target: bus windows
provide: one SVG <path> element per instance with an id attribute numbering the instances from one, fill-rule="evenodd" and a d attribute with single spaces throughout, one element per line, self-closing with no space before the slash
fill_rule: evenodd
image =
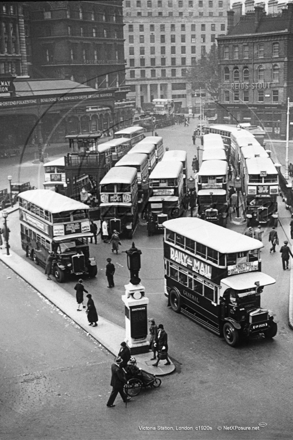
<path id="1" fill-rule="evenodd" d="M 169 267 L 170 273 L 170 277 L 175 280 L 178 281 L 178 267 L 171 264 L 170 265 L 170 269 Z"/>
<path id="2" fill-rule="evenodd" d="M 214 261 L 212 262 L 218 263 L 218 252 L 213 249 L 212 249 L 208 247 L 207 248 L 207 260 Z"/>
<path id="3" fill-rule="evenodd" d="M 115 185 L 113 184 L 104 184 L 106 185 L 101 185 L 101 187 L 100 192 L 103 193 L 101 192 L 110 193 L 115 193 Z"/>
<path id="4" fill-rule="evenodd" d="M 73 221 L 74 220 L 77 220 L 86 219 L 87 217 L 86 213 L 83 211 L 75 211 L 72 216 Z"/>
<path id="5" fill-rule="evenodd" d="M 176 242 L 175 241 L 175 233 L 172 231 L 168 231 L 167 229 L 166 233 L 166 237 L 167 241 L 171 242 L 172 243 Z"/>
<path id="6" fill-rule="evenodd" d="M 204 297 L 212 301 L 214 301 L 214 286 L 211 284 L 207 282 L 205 282 L 204 287 Z"/>
<path id="7" fill-rule="evenodd" d="M 194 291 L 198 294 L 203 295 L 203 286 L 202 282 L 198 279 L 194 279 Z"/>
<path id="8" fill-rule="evenodd" d="M 192 240 L 188 238 L 185 239 L 186 243 L 186 250 L 188 250 L 193 253 L 195 252 L 195 242 Z"/>
<path id="9" fill-rule="evenodd" d="M 181 247 L 184 248 L 184 237 L 182 235 L 178 234 L 176 234 L 176 245 Z"/>
<path id="10" fill-rule="evenodd" d="M 247 257 L 248 262 L 258 261 L 258 250 L 252 250 L 248 252 Z"/>
<path id="11" fill-rule="evenodd" d="M 227 266 L 234 265 L 236 265 L 237 258 L 237 254 L 235 253 L 230 253 L 232 254 L 227 254 Z"/>
<path id="12" fill-rule="evenodd" d="M 69 222 L 71 221 L 70 212 L 61 212 L 57 213 L 54 213 L 53 216 L 53 223 L 62 223 Z"/>
<path id="13" fill-rule="evenodd" d="M 187 286 L 188 286 L 188 278 L 187 274 L 181 271 L 179 271 L 179 279 L 181 284 Z"/>
<path id="14" fill-rule="evenodd" d="M 119 183 L 116 184 L 117 189 L 116 192 L 131 192 L 131 184 Z"/>
<path id="15" fill-rule="evenodd" d="M 201 244 L 202 243 L 197 243 L 196 248 L 196 254 L 200 256 L 205 259 L 206 257 L 206 246 Z"/>

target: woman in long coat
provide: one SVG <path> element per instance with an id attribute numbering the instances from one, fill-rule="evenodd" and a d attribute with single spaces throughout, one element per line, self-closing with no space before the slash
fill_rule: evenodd
<path id="1" fill-rule="evenodd" d="M 89 323 L 89 325 L 92 325 L 93 327 L 97 326 L 98 316 L 94 302 L 91 294 L 88 294 L 87 296 L 88 300 L 87 305 L 87 310 L 86 310 Z"/>

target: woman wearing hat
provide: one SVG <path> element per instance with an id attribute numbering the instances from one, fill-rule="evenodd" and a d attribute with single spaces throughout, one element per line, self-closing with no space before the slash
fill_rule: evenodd
<path id="1" fill-rule="evenodd" d="M 87 294 L 88 301 L 87 304 L 87 308 L 86 310 L 89 323 L 90 327 L 92 325 L 93 327 L 97 326 L 98 316 L 94 302 L 91 294 Z"/>
<path id="2" fill-rule="evenodd" d="M 149 344 L 150 344 L 150 348 L 153 352 L 153 356 L 151 359 L 151 360 L 155 360 L 156 358 L 157 348 L 156 344 L 157 338 L 158 329 L 154 319 L 152 317 L 150 320 L 149 318 L 150 324 L 149 331 L 150 335 L 150 339 Z"/>

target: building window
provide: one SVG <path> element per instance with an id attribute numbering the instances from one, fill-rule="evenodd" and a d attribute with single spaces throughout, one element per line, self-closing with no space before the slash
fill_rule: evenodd
<path id="1" fill-rule="evenodd" d="M 249 69 L 246 67 L 244 67 L 243 70 L 243 81 L 249 81 Z"/>
<path id="2" fill-rule="evenodd" d="M 145 47 L 140 47 L 140 55 L 145 55 Z"/>
<path id="3" fill-rule="evenodd" d="M 272 53 L 273 57 L 279 57 L 279 43 L 273 43 L 272 48 Z"/>
<path id="4" fill-rule="evenodd" d="M 140 58 L 140 65 L 141 67 L 145 67 L 145 59 L 144 58 Z"/>
<path id="5" fill-rule="evenodd" d="M 228 67 L 225 67 L 224 70 L 224 80 L 225 82 L 229 82 L 230 80 L 230 71 Z"/>
<path id="6" fill-rule="evenodd" d="M 150 8 L 152 7 L 152 1 L 151 0 L 147 0 L 147 7 Z"/>
<path id="7" fill-rule="evenodd" d="M 274 64 L 273 66 L 272 73 L 272 81 L 276 83 L 278 83 L 280 79 L 280 69 L 278 64 Z"/>
<path id="8" fill-rule="evenodd" d="M 161 43 L 165 43 L 165 35 L 160 35 L 160 41 Z"/>
<path id="9" fill-rule="evenodd" d="M 186 42 L 186 38 L 185 34 L 183 35 L 181 35 L 181 43 L 185 43 Z"/>
<path id="10" fill-rule="evenodd" d="M 171 53 L 172 55 L 176 54 L 176 46 L 171 46 Z"/>
<path id="11" fill-rule="evenodd" d="M 79 18 L 82 19 L 83 19 L 83 13 L 82 8 L 79 8 Z"/>
<path id="12" fill-rule="evenodd" d="M 195 34 L 191 34 L 191 43 L 195 43 L 196 41 L 196 35 Z"/>
<path id="13" fill-rule="evenodd" d="M 245 102 L 249 102 L 249 92 L 250 91 L 246 90 L 244 91 L 243 92 L 243 101 Z"/>
<path id="14" fill-rule="evenodd" d="M 213 12 L 209 12 L 209 16 L 212 17 L 213 16 Z"/>
<path id="15" fill-rule="evenodd" d="M 239 102 L 239 91 L 235 91 L 233 95 L 233 98 L 234 102 Z"/>
<path id="16" fill-rule="evenodd" d="M 213 8 L 213 1 L 211 0 L 209 0 L 208 5 L 209 3 L 209 8 Z"/>
<path id="17" fill-rule="evenodd" d="M 161 58 L 161 66 L 165 66 L 166 64 L 166 58 Z"/>
<path id="18" fill-rule="evenodd" d="M 171 43 L 175 43 L 176 42 L 176 38 L 175 34 L 171 34 Z"/>
<path id="19" fill-rule="evenodd" d="M 151 64 L 151 66 L 155 66 L 156 64 L 156 59 L 155 58 L 151 58 L 150 60 Z"/>
<path id="20" fill-rule="evenodd" d="M 218 4 L 220 9 L 221 8 L 223 7 L 223 2 L 224 1 L 220 0 Z"/>
<path id="21" fill-rule="evenodd" d="M 183 17 L 183 12 L 179 12 L 179 17 Z"/>
<path id="22" fill-rule="evenodd" d="M 184 32 L 185 32 L 186 29 L 185 24 L 181 24 L 181 31 Z"/>
<path id="23" fill-rule="evenodd" d="M 215 36 L 216 38 L 215 34 L 211 34 L 211 42 L 215 42 Z"/>
<path id="24" fill-rule="evenodd" d="M 170 27 L 171 32 L 175 32 L 175 24 L 171 24 L 171 29 Z"/>
<path id="25" fill-rule="evenodd" d="M 131 24 L 128 25 L 128 30 L 129 32 L 133 32 L 133 25 Z"/>
<path id="26" fill-rule="evenodd" d="M 162 24 L 160 26 L 160 32 L 165 32 L 165 26 L 166 25 Z"/>
<path id="27" fill-rule="evenodd" d="M 178 7 L 181 8 L 183 7 L 183 0 L 179 0 L 178 3 Z"/>
<path id="28" fill-rule="evenodd" d="M 155 27 L 152 23 L 150 26 L 150 32 L 154 32 L 155 31 Z"/>
<path id="29" fill-rule="evenodd" d="M 158 7 L 160 7 L 161 9 L 162 5 L 162 0 L 158 0 Z"/>
<path id="30" fill-rule="evenodd" d="M 144 35 L 140 35 L 139 37 L 139 41 L 140 43 L 144 43 Z"/>
<path id="31" fill-rule="evenodd" d="M 183 69 L 181 69 L 181 75 L 182 77 L 186 76 L 187 72 L 187 69 L 185 68 Z"/>
<path id="32" fill-rule="evenodd" d="M 264 102 L 264 91 L 262 90 L 258 90 L 258 102 Z"/>
<path id="33" fill-rule="evenodd" d="M 150 53 L 151 55 L 155 55 L 155 46 L 151 46 L 150 49 Z"/>
<path id="34" fill-rule="evenodd" d="M 233 58 L 234 60 L 238 60 L 239 58 L 239 49 L 238 45 L 234 46 L 233 47 Z"/>
<path id="35" fill-rule="evenodd" d="M 216 29 L 216 25 L 215 24 L 211 24 L 211 31 L 215 31 Z"/>
<path id="36" fill-rule="evenodd" d="M 205 25 L 206 24 L 201 24 L 201 31 L 205 31 L 206 30 Z"/>
<path id="37" fill-rule="evenodd" d="M 188 7 L 193 8 L 193 1 L 191 0 L 188 2 Z"/>
<path id="38" fill-rule="evenodd" d="M 191 54 L 195 54 L 196 52 L 196 46 L 191 46 Z"/>
<path id="39" fill-rule="evenodd" d="M 181 54 L 186 54 L 186 46 L 181 46 Z"/>
<path id="40" fill-rule="evenodd" d="M 198 6 L 201 7 L 203 7 L 203 0 L 199 0 L 198 2 Z"/>
<path id="41" fill-rule="evenodd" d="M 141 0 L 137 0 L 136 3 L 136 7 L 141 7 Z"/>
<path id="42" fill-rule="evenodd" d="M 104 38 L 107 38 L 107 31 L 108 30 L 104 29 Z"/>
<path id="43" fill-rule="evenodd" d="M 154 78 L 156 77 L 156 70 L 155 69 L 151 69 L 151 77 Z"/>
<path id="44" fill-rule="evenodd" d="M 249 47 L 248 45 L 244 45 L 243 48 L 243 58 L 248 59 L 249 57 Z"/>
<path id="45" fill-rule="evenodd" d="M 130 67 L 134 67 L 135 65 L 135 61 L 132 57 L 131 59 L 130 57 L 129 62 Z"/>
<path id="46" fill-rule="evenodd" d="M 150 43 L 155 43 L 155 35 L 154 34 L 150 34 Z"/>
<path id="47" fill-rule="evenodd" d="M 148 11 L 148 16 L 151 17 L 152 16 L 152 12 L 150 11 Z"/>
<path id="48" fill-rule="evenodd" d="M 238 67 L 235 67 L 233 70 L 233 81 L 235 82 L 239 82 L 239 71 Z"/>
<path id="49" fill-rule="evenodd" d="M 139 25 L 139 32 L 144 32 L 144 25 L 140 24 L 142 25 Z"/>
<path id="50" fill-rule="evenodd" d="M 130 70 L 130 78 L 135 78 L 135 70 Z"/>
<path id="51" fill-rule="evenodd" d="M 229 60 L 229 46 L 224 46 L 224 60 Z"/>
<path id="52" fill-rule="evenodd" d="M 195 32 L 196 30 L 196 25 L 195 24 L 191 24 L 191 32 Z"/>
<path id="53" fill-rule="evenodd" d="M 201 46 L 201 56 L 205 56 L 206 54 L 206 46 Z"/>
<path id="54" fill-rule="evenodd" d="M 84 34 L 84 30 L 81 26 L 80 30 L 80 34 L 83 38 Z"/>
<path id="55" fill-rule="evenodd" d="M 166 54 L 166 50 L 165 46 L 161 46 L 161 54 L 164 55 Z"/>
<path id="56" fill-rule="evenodd" d="M 230 100 L 230 92 L 227 90 L 225 90 L 224 93 L 224 100 L 225 102 L 229 102 Z"/>
<path id="57" fill-rule="evenodd" d="M 133 35 L 129 35 L 129 43 L 132 44 L 134 43 L 134 36 Z"/>
<path id="58" fill-rule="evenodd" d="M 194 65 L 196 64 L 196 57 L 191 57 L 191 64 Z"/>
<path id="59" fill-rule="evenodd" d="M 171 60 L 171 64 L 172 66 L 176 66 L 176 58 L 172 57 Z"/>
<path id="60" fill-rule="evenodd" d="M 203 33 L 201 36 L 201 43 L 205 43 L 206 39 L 206 37 Z"/>
<path id="61" fill-rule="evenodd" d="M 258 58 L 263 58 L 264 56 L 264 45 L 263 43 L 259 43 L 257 47 L 257 52 Z"/>
<path id="62" fill-rule="evenodd" d="M 225 24 L 221 24 L 221 31 L 225 31 Z M 219 15 L 220 15 L 220 14 L 219 13 Z"/>
<path id="63" fill-rule="evenodd" d="M 71 26 L 68 26 L 67 30 L 68 28 L 68 35 L 71 35 Z"/>
<path id="64" fill-rule="evenodd" d="M 161 77 L 166 77 L 166 69 L 161 69 Z"/>
<path id="65" fill-rule="evenodd" d="M 134 55 L 134 47 L 129 47 L 129 55 Z"/>
<path id="66" fill-rule="evenodd" d="M 168 7 L 172 8 L 173 6 L 173 0 L 168 0 Z"/>
<path id="67" fill-rule="evenodd" d="M 273 102 L 279 102 L 279 90 L 273 90 Z"/>
<path id="68" fill-rule="evenodd" d="M 186 59 L 187 58 L 183 57 L 181 59 L 181 65 L 186 65 Z"/>
<path id="69" fill-rule="evenodd" d="M 258 65 L 257 76 L 258 81 L 264 81 L 264 68 L 261 64 L 259 67 Z"/>
<path id="70" fill-rule="evenodd" d="M 97 32 L 96 28 L 93 28 L 93 37 L 96 37 L 97 36 Z"/>
<path id="71" fill-rule="evenodd" d="M 171 69 L 171 77 L 176 77 L 176 69 Z"/>
<path id="72" fill-rule="evenodd" d="M 145 78 L 146 77 L 146 73 L 145 70 L 141 70 L 140 73 L 141 78 Z"/>

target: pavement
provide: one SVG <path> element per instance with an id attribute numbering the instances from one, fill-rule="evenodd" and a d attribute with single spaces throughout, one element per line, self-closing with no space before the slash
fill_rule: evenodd
<path id="1" fill-rule="evenodd" d="M 106 349 L 114 356 L 118 354 L 121 342 L 126 340 L 126 329 L 113 323 L 99 315 L 98 326 L 94 327 L 89 326 L 85 309 L 81 312 L 77 311 L 76 303 L 72 301 L 72 295 L 62 288 L 62 284 L 59 284 L 53 280 L 49 281 L 43 273 L 35 269 L 33 265 L 22 258 L 10 249 L 7 256 L 7 250 L 3 244 L 0 254 L 0 260 L 38 292 L 65 315 L 75 322 L 77 325 Z M 155 361 L 151 360 L 154 352 L 150 351 L 149 352 L 135 355 L 138 367 L 148 372 L 157 376 L 162 376 L 170 374 L 174 372 L 176 368 L 169 356 L 171 365 L 165 365 L 165 361 L 160 361 L 158 367 L 153 366 Z M 12 208 L 4 209 L 9 214 L 19 209 L 17 205 Z M 2 216 L 0 210 L 0 217 Z"/>

